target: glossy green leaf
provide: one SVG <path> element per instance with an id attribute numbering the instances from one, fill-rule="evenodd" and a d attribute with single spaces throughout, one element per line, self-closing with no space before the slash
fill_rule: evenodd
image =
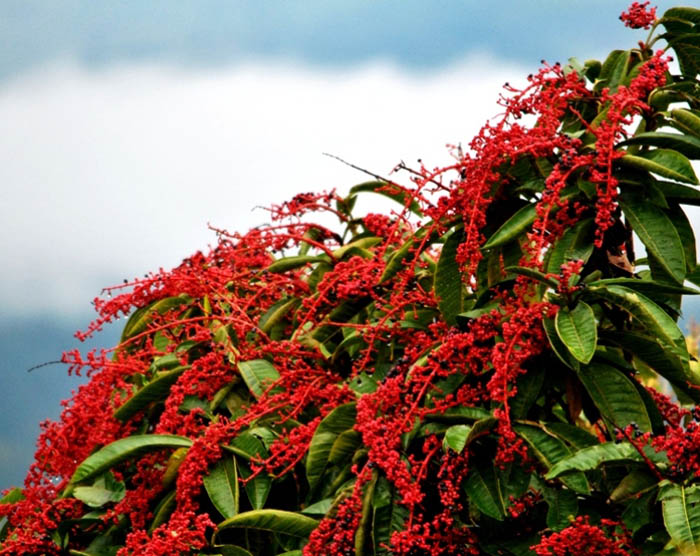
<path id="1" fill-rule="evenodd" d="M 535 402 L 540 393 L 545 380 L 546 371 L 542 368 L 528 369 L 528 372 L 520 376 L 516 381 L 516 395 L 511 399 L 510 406 L 511 417 L 515 419 L 521 419 L 526 418 L 528 412 Z"/>
<path id="2" fill-rule="evenodd" d="M 601 71 L 598 79 L 601 85 L 608 88 L 613 91 L 621 84 L 623 83 L 629 69 L 630 57 L 630 52 L 622 50 L 614 50 L 609 55 L 602 65 Z"/>
<path id="3" fill-rule="evenodd" d="M 504 501 L 493 466 L 478 466 L 471 465 L 464 486 L 465 491 L 469 497 L 470 503 L 476 505 L 480 512 L 494 519 L 501 521 L 505 518 L 505 510 Z"/>
<path id="4" fill-rule="evenodd" d="M 571 490 L 544 488 L 544 499 L 548 506 L 546 521 L 548 528 L 554 531 L 560 531 L 569 526 L 571 522 L 576 516 L 578 512 L 578 500 L 576 494 Z"/>
<path id="5" fill-rule="evenodd" d="M 310 505 L 305 508 L 301 510 L 302 513 L 310 515 L 326 515 L 332 506 L 334 499 L 332 498 L 327 498 L 320 501 Z"/>
<path id="6" fill-rule="evenodd" d="M 528 204 L 521 208 L 502 225 L 487 241 L 482 248 L 483 250 L 495 248 L 505 244 L 513 240 L 531 227 L 535 220 L 536 212 L 534 204 Z"/>
<path id="7" fill-rule="evenodd" d="M 346 430 L 337 436 L 328 455 L 328 463 L 338 465 L 351 460 L 353 455 L 362 444 L 361 434 L 354 430 Z"/>
<path id="8" fill-rule="evenodd" d="M 614 367 L 598 363 L 595 363 L 579 369 L 579 377 L 603 417 L 613 433 L 617 428 L 623 428 L 635 422 L 641 431 L 650 432 L 652 428 L 650 419 L 643 401 L 639 393 L 631 381 L 621 371 Z"/>
<path id="9" fill-rule="evenodd" d="M 587 294 L 594 298 L 601 298 L 618 306 L 626 311 L 646 328 L 647 333 L 651 334 L 671 348 L 680 355 L 687 354 L 684 336 L 674 320 L 655 303 L 642 294 L 624 286 L 612 285 L 588 287 Z"/>
<path id="10" fill-rule="evenodd" d="M 623 478 L 610 495 L 610 500 L 616 503 L 638 497 L 642 491 L 644 491 L 657 484 L 658 479 L 646 469 L 635 469 Z"/>
<path id="11" fill-rule="evenodd" d="M 318 521 L 305 515 L 298 513 L 280 510 L 266 509 L 261 509 L 241 513 L 218 524 L 217 527 L 217 532 L 233 528 L 245 528 L 271 531 L 275 533 L 305 538 L 318 526 Z"/>
<path id="12" fill-rule="evenodd" d="M 260 319 L 258 326 L 266 335 L 277 324 L 283 320 L 286 315 L 300 304 L 301 300 L 298 298 L 293 298 L 289 299 L 284 299 L 272 306 Z"/>
<path id="13" fill-rule="evenodd" d="M 90 507 L 95 508 L 101 507 L 108 503 L 121 501 L 125 496 L 126 492 L 126 488 L 123 481 L 118 481 L 114 478 L 113 474 L 108 472 L 98 477 L 92 485 L 88 486 L 78 486 L 73 489 L 73 497 L 81 501 Z"/>
<path id="14" fill-rule="evenodd" d="M 172 490 L 165 495 L 159 502 L 154 511 L 154 515 L 148 529 L 149 535 L 157 528 L 168 520 L 176 506 L 176 491 Z"/>
<path id="15" fill-rule="evenodd" d="M 506 272 L 526 276 L 542 283 L 555 290 L 558 286 L 558 282 L 552 278 L 548 277 L 543 273 L 528 267 L 515 266 L 505 267 Z"/>
<path id="16" fill-rule="evenodd" d="M 147 434 L 145 435 L 134 435 L 117 440 L 105 446 L 85 459 L 77 468 L 69 482 L 74 483 L 82 482 L 98 475 L 127 459 L 133 458 L 146 452 L 160 449 L 171 448 L 190 447 L 193 441 L 188 438 L 172 435 Z"/>
<path id="17" fill-rule="evenodd" d="M 700 551 L 700 487 L 696 485 L 685 487 L 681 485 L 671 484 L 662 490 L 660 497 L 662 501 L 662 509 L 664 524 L 673 541 L 673 545 L 684 555 L 697 555 Z"/>
<path id="18" fill-rule="evenodd" d="M 239 546 L 233 545 L 217 545 L 216 549 L 221 556 L 253 556 L 253 554 L 247 550 Z"/>
<path id="19" fill-rule="evenodd" d="M 269 361 L 261 359 L 244 361 L 238 363 L 238 368 L 244 381 L 253 395 L 258 399 L 263 396 L 268 389 L 280 378 L 279 373 Z"/>
<path id="20" fill-rule="evenodd" d="M 463 292 L 462 279 L 459 265 L 456 260 L 458 247 L 464 240 L 464 234 L 462 229 L 457 229 L 450 234 L 443 246 L 434 276 L 434 292 L 438 299 L 438 306 L 446 322 L 451 325 L 455 324 L 457 315 L 463 311 Z"/>
<path id="21" fill-rule="evenodd" d="M 626 217 L 648 251 L 654 255 L 667 274 L 671 275 L 678 283 L 682 284 L 686 270 L 685 252 L 677 231 L 669 217 L 659 208 L 655 205 L 633 196 L 624 196 L 619 199 L 619 203 Z"/>
<path id="22" fill-rule="evenodd" d="M 651 298 L 658 295 L 669 294 L 696 295 L 700 294 L 700 289 L 668 283 L 644 279 L 619 277 L 620 278 L 613 278 L 597 280 L 589 283 L 588 285 L 593 287 L 602 286 L 623 286 Z"/>
<path id="23" fill-rule="evenodd" d="M 620 159 L 623 164 L 629 167 L 650 172 L 654 174 L 682 182 L 697 185 L 698 181 L 691 164 L 687 157 L 674 150 L 666 149 L 656 149 L 649 151 L 640 153 L 636 155 L 626 154 Z"/>
<path id="24" fill-rule="evenodd" d="M 122 333 L 121 342 L 138 335 L 146 331 L 148 325 L 151 321 L 154 313 L 162 314 L 181 305 L 191 303 L 191 298 L 186 295 L 180 295 L 158 300 L 145 307 L 138 310 L 131 315 L 126 324 Z"/>
<path id="25" fill-rule="evenodd" d="M 317 487 L 327 465 L 331 451 L 340 434 L 354 427 L 356 418 L 356 410 L 355 403 L 340 406 L 333 410 L 321 421 L 312 438 L 308 451 L 306 461 L 306 474 L 309 486 L 312 491 Z"/>
<path id="26" fill-rule="evenodd" d="M 450 449 L 457 453 L 461 453 L 465 446 L 467 441 L 467 438 L 472 429 L 469 425 L 460 424 L 462 425 L 454 425 L 448 428 L 445 432 L 443 443 L 445 450 Z"/>
<path id="27" fill-rule="evenodd" d="M 231 456 L 224 456 L 209 472 L 203 479 L 203 484 L 212 503 L 224 518 L 229 518 L 234 516 L 238 513 L 240 496 L 237 467 L 235 457 Z"/>
<path id="28" fill-rule="evenodd" d="M 634 446 L 627 442 L 618 443 L 608 442 L 581 449 L 561 459 L 554 465 L 550 469 L 546 476 L 548 480 L 553 479 L 563 474 L 578 471 L 590 471 L 595 469 L 605 463 L 625 463 L 638 461 L 642 461 L 642 457 Z"/>
<path id="29" fill-rule="evenodd" d="M 553 352 L 562 363 L 573 370 L 577 370 L 580 364 L 571 354 L 567 347 L 561 340 L 556 330 L 555 320 L 545 317 L 542 321 L 544 330 Z"/>
<path id="30" fill-rule="evenodd" d="M 296 269 L 307 265 L 308 264 L 318 262 L 327 261 L 327 257 L 306 255 L 300 255 L 296 256 L 291 256 L 278 259 L 269 265 L 265 270 L 272 273 L 281 273 Z"/>
<path id="31" fill-rule="evenodd" d="M 24 499 L 23 489 L 17 487 L 10 490 L 0 500 L 0 504 L 13 504 L 20 501 Z"/>
<path id="32" fill-rule="evenodd" d="M 405 523 L 408 518 L 409 513 L 406 507 L 398 503 L 398 496 L 395 491 L 395 489 L 387 479 L 380 476 L 374 490 L 372 503 L 374 511 L 373 533 L 375 554 L 378 556 L 390 556 L 391 552 L 386 548 L 389 546 L 392 533 L 405 529 Z"/>
<path id="33" fill-rule="evenodd" d="M 581 300 L 572 310 L 566 307 L 560 308 L 556 315 L 555 326 L 558 336 L 574 357 L 582 363 L 587 364 L 593 357 L 597 343 L 597 326 L 593 309 Z"/>
<path id="34" fill-rule="evenodd" d="M 672 7 L 664 12 L 661 22 L 665 24 L 669 20 L 683 20 L 698 25 L 700 24 L 700 9 L 689 7 Z"/>
<path id="35" fill-rule="evenodd" d="M 163 401 L 168 395 L 171 387 L 177 380 L 190 366 L 181 366 L 160 375 L 138 391 L 114 412 L 114 417 L 120 421 L 125 422 L 140 411 L 146 409 L 151 403 Z"/>
<path id="36" fill-rule="evenodd" d="M 334 259 L 339 260 L 345 256 L 376 245 L 382 242 L 382 238 L 370 236 L 371 237 L 364 237 L 351 242 L 333 251 L 332 255 Z"/>
<path id="37" fill-rule="evenodd" d="M 700 158 L 700 138 L 684 134 L 657 132 L 640 133 L 621 143 L 621 145 L 648 145 L 675 150 L 687 157 L 693 159 Z"/>
<path id="38" fill-rule="evenodd" d="M 551 469 L 560 461 L 571 455 L 571 450 L 563 441 L 553 434 L 538 427 L 526 425 L 515 425 L 514 429 L 527 443 L 530 449 L 536 457 L 548 470 Z M 575 473 L 561 479 L 562 483 L 576 492 L 586 494 L 590 493 L 590 487 L 586 478 L 582 473 Z"/>
<path id="39" fill-rule="evenodd" d="M 671 111 L 672 118 L 682 124 L 685 129 L 692 133 L 697 137 L 700 137 L 700 117 L 688 110 L 679 108 Z"/>
<path id="40" fill-rule="evenodd" d="M 566 230 L 562 236 L 556 241 L 549 251 L 547 261 L 547 272 L 558 274 L 561 270 L 561 266 L 568 261 L 581 260 L 587 261 L 593 251 L 593 247 L 591 239 L 591 234 L 593 226 L 593 220 L 589 218 L 579 222 L 574 226 Z"/>
<path id="41" fill-rule="evenodd" d="M 420 216 L 422 215 L 419 204 L 401 187 L 395 184 L 381 180 L 376 180 L 359 184 L 352 187 L 348 195 L 348 199 L 354 197 L 363 192 L 368 192 L 378 194 L 384 196 L 393 200 Z"/>

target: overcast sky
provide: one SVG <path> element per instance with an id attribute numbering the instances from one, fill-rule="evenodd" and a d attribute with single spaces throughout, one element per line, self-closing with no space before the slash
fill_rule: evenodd
<path id="1" fill-rule="evenodd" d="M 613 48 L 630 48 L 645 32 L 625 30 L 617 18 L 627 3 L 610 0 L 471 1 L 403 0 L 195 1 L 5 0 L 0 3 L 0 257 L 0 330 L 20 330 L 30 339 L 38 321 L 75 329 L 87 323 L 91 300 L 101 288 L 161 267 L 169 267 L 215 240 L 206 223 L 238 231 L 265 220 L 264 210 L 252 210 L 305 191 L 335 188 L 342 192 L 366 177 L 320 154 L 327 151 L 384 175 L 400 160 L 411 162 L 420 157 L 432 166 L 448 161 L 445 143 L 468 142 L 484 121 L 498 112 L 495 100 L 503 81 L 516 82 L 537 69 L 540 59 L 565 61 L 569 56 L 600 57 Z M 17 448 L 21 422 L 57 414 L 56 396 L 64 397 L 74 383 L 47 383 L 41 373 L 26 375 L 25 368 L 48 356 L 6 336 L 1 339 L 0 386 L 13 393 L 12 410 L 0 410 L 0 453 L 0 488 L 15 478 L 30 448 Z M 48 347 L 58 340 L 36 334 L 36 342 Z"/>

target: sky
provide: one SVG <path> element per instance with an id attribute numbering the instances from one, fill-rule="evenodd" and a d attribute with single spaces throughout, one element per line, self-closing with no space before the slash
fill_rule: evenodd
<path id="1" fill-rule="evenodd" d="M 168 268 L 216 240 L 208 225 L 240 231 L 267 220 L 264 207 L 300 192 L 336 188 L 340 193 L 367 177 L 322 154 L 330 153 L 386 176 L 399 161 L 438 165 L 450 160 L 445 144 L 467 143 L 487 119 L 498 114 L 497 96 L 505 80 L 516 83 L 538 68 L 541 58 L 551 62 L 601 57 L 613 48 L 628 48 L 644 37 L 644 32 L 626 30 L 617 19 L 627 3 L 610 0 L 543 0 L 535 1 L 407 0 L 200 1 L 6 0 L 0 3 L 0 243 L 0 385 L 7 399 L 0 407 L 0 489 L 22 482 L 42 419 L 58 417 L 61 401 L 81 383 L 57 364 L 26 372 L 32 366 L 60 358 L 61 351 L 77 345 L 71 334 L 89 323 L 92 299 L 105 287 L 162 267 Z M 117 338 L 119 322 L 90 345 L 111 346 Z M 673 5 L 659 2 L 660 12 Z"/>

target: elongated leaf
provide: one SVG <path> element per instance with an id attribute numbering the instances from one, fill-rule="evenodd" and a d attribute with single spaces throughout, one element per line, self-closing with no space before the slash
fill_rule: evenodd
<path id="1" fill-rule="evenodd" d="M 209 497 L 215 507 L 224 518 L 229 518 L 234 516 L 238 513 L 240 496 L 239 491 L 238 475 L 235 457 L 231 456 L 225 457 L 213 467 L 209 473 L 203 479 L 203 483 Z"/>
<path id="2" fill-rule="evenodd" d="M 682 358 L 674 353 L 670 353 L 651 336 L 629 331 L 621 332 L 607 330 L 605 334 L 606 340 L 611 341 L 623 348 L 669 381 L 674 386 L 700 404 L 700 390 L 689 385 L 700 385 L 700 380 L 691 371 L 687 359 Z"/>
<path id="3" fill-rule="evenodd" d="M 530 228 L 535 220 L 536 212 L 534 204 L 528 204 L 520 209 L 503 224 L 488 240 L 481 249 L 491 249 L 505 244 L 511 241 Z"/>
<path id="4" fill-rule="evenodd" d="M 565 344 L 561 340 L 556 330 L 555 320 L 544 317 L 542 321 L 543 327 L 551 346 L 552 350 L 560 361 L 573 370 L 577 370 L 580 364 L 571 354 Z"/>
<path id="5" fill-rule="evenodd" d="M 328 463 L 330 453 L 339 435 L 353 427 L 356 419 L 356 410 L 355 403 L 340 406 L 333 410 L 321 421 L 312 438 L 308 451 L 306 461 L 306 474 L 310 489 L 314 490 L 318 484 Z"/>
<path id="6" fill-rule="evenodd" d="M 619 203 L 626 217 L 649 252 L 653 254 L 665 271 L 675 279 L 678 283 L 682 284 L 686 270 L 686 265 L 684 249 L 677 231 L 669 217 L 659 208 L 655 205 L 633 196 L 624 196 L 619 199 Z"/>
<path id="7" fill-rule="evenodd" d="M 188 447 L 192 446 L 192 441 L 188 438 L 180 436 L 168 435 L 148 434 L 144 435 L 135 435 L 120 439 L 102 448 L 84 460 L 78 467 L 69 482 L 74 483 L 81 482 L 96 476 L 127 459 L 135 457 L 145 452 L 158 449 Z"/>
<path id="8" fill-rule="evenodd" d="M 305 538 L 318 526 L 318 521 L 303 514 L 287 511 L 267 509 L 260 509 L 241 513 L 218 524 L 217 527 L 217 532 L 232 528 L 247 528 L 271 531 L 276 533 Z"/>
<path id="9" fill-rule="evenodd" d="M 543 273 L 528 267 L 515 266 L 505 267 L 506 272 L 529 277 L 542 283 L 554 289 L 558 288 L 558 281 L 548 277 Z"/>
<path id="10" fill-rule="evenodd" d="M 326 498 L 307 507 L 301 510 L 302 513 L 310 515 L 326 515 L 332 506 L 334 498 Z"/>
<path id="11" fill-rule="evenodd" d="M 514 429 L 526 442 L 539 461 L 549 470 L 560 461 L 571 455 L 571 451 L 563 441 L 553 434 L 545 431 L 538 427 L 525 425 L 515 425 Z M 578 493 L 586 494 L 590 492 L 590 487 L 586 478 L 582 473 L 575 473 L 561 479 L 562 483 Z"/>
<path id="12" fill-rule="evenodd" d="M 165 495 L 159 502 L 154 511 L 154 516 L 148 529 L 150 535 L 154 530 L 167 521 L 175 508 L 176 504 L 176 491 L 172 490 Z"/>
<path id="13" fill-rule="evenodd" d="M 610 495 L 610 499 L 614 502 L 619 502 L 638 497 L 641 492 L 657 484 L 658 479 L 651 474 L 648 470 L 634 469 L 629 474 L 624 477 Z"/>
<path id="14" fill-rule="evenodd" d="M 672 539 L 675 547 L 684 555 L 697 555 L 700 551 L 700 488 L 696 485 L 688 487 L 673 484 L 664 489 L 660 495 L 662 502 L 662 510 L 665 527 Z"/>
<path id="15" fill-rule="evenodd" d="M 261 359 L 239 362 L 238 368 L 244 381 L 253 395 L 258 399 L 280 378 L 279 373 L 269 361 Z"/>
<path id="16" fill-rule="evenodd" d="M 597 343 L 597 327 L 593 309 L 581 300 L 572 310 L 564 306 L 557 312 L 555 320 L 555 327 L 558 335 L 569 351 L 577 360 L 585 364 L 589 363 L 594 354 Z"/>
<path id="17" fill-rule="evenodd" d="M 603 63 L 599 77 L 599 84 L 613 91 L 621 84 L 623 83 L 629 69 L 630 57 L 630 51 L 614 50 L 609 55 Z"/>
<path id="18" fill-rule="evenodd" d="M 619 285 L 636 291 L 648 297 L 652 298 L 657 295 L 669 294 L 696 295 L 700 294 L 700 289 L 688 287 L 650 280 L 643 279 L 619 277 L 620 278 L 613 278 L 597 280 L 589 283 L 589 286 L 602 286 Z"/>
<path id="19" fill-rule="evenodd" d="M 191 297 L 184 295 L 180 295 L 158 300 L 145 307 L 138 310 L 131 315 L 124 328 L 121 339 L 122 342 L 145 331 L 152 318 L 153 313 L 162 314 L 180 305 L 191 303 Z"/>
<path id="20" fill-rule="evenodd" d="M 553 479 L 565 473 L 576 471 L 590 471 L 595 469 L 604 463 L 624 463 L 638 461 L 642 461 L 642 458 L 634 446 L 627 442 L 617 443 L 609 442 L 580 449 L 580 450 L 562 459 L 552 466 L 546 476 L 548 480 Z"/>
<path id="21" fill-rule="evenodd" d="M 700 9 L 689 7 L 672 7 L 664 12 L 662 20 L 661 21 L 665 26 L 668 20 L 681 20 L 693 23 L 700 26 Z"/>
<path id="22" fill-rule="evenodd" d="M 217 545 L 216 550 L 223 556 L 253 556 L 253 554 L 247 550 L 239 546 L 233 545 Z"/>
<path id="23" fill-rule="evenodd" d="M 348 195 L 348 199 L 355 197 L 360 193 L 365 192 L 369 192 L 382 195 L 395 201 L 420 216 L 422 215 L 419 204 L 402 188 L 397 185 L 381 180 L 376 180 L 362 183 L 352 187 Z"/>
<path id="24" fill-rule="evenodd" d="M 382 242 L 382 238 L 370 236 L 371 237 L 365 237 L 358 239 L 339 248 L 332 252 L 333 259 L 339 260 L 348 254 L 357 252 L 359 250 L 365 250 L 365 249 L 376 245 Z"/>
<path id="25" fill-rule="evenodd" d="M 526 418 L 528 412 L 537 399 L 544 383 L 546 372 L 543 368 L 529 370 L 518 378 L 516 382 L 516 387 L 517 393 L 511 401 L 510 406 L 511 416 L 516 419 L 521 419 Z"/>
<path id="26" fill-rule="evenodd" d="M 453 425 L 445 431 L 443 445 L 447 451 L 448 447 L 457 453 L 461 453 L 466 444 L 467 438 L 472 429 L 469 425 L 465 425 Z"/>
<path id="27" fill-rule="evenodd" d="M 579 377 L 603 417 L 610 427 L 613 434 L 617 427 L 623 428 L 635 422 L 643 432 L 650 432 L 652 427 L 650 419 L 643 401 L 637 390 L 630 380 L 619 370 L 613 367 L 599 363 L 595 363 L 579 369 Z"/>
<path id="28" fill-rule="evenodd" d="M 0 504 L 13 504 L 24 499 L 24 495 L 22 489 L 18 487 L 12 489 L 0 499 Z"/>
<path id="29" fill-rule="evenodd" d="M 545 488 L 544 492 L 544 499 L 548 506 L 546 521 L 549 528 L 554 531 L 560 531 L 570 525 L 571 520 L 578 514 L 578 502 L 576 494 L 570 490 Z"/>
<path id="30" fill-rule="evenodd" d="M 390 556 L 391 552 L 387 548 L 390 543 L 390 538 L 393 532 L 403 530 L 409 514 L 408 509 L 404 506 L 398 503 L 398 496 L 395 489 L 387 479 L 380 476 L 374 490 L 372 503 L 374 510 L 373 532 L 375 553 L 378 556 Z"/>
<path id="31" fill-rule="evenodd" d="M 687 350 L 684 336 L 674 320 L 655 303 L 642 294 L 624 286 L 612 285 L 604 286 L 589 286 L 588 293 L 592 296 L 604 299 L 618 306 L 626 311 L 647 329 L 648 333 L 655 336 L 669 347 L 673 348 L 679 355 L 687 357 Z"/>
<path id="32" fill-rule="evenodd" d="M 457 229 L 451 233 L 443 246 L 434 276 L 434 291 L 439 301 L 438 306 L 446 322 L 451 325 L 455 324 L 457 315 L 463 311 L 463 290 L 461 274 L 456 258 L 458 247 L 464 240 L 464 234 L 462 229 Z"/>
<path id="33" fill-rule="evenodd" d="M 498 480 L 493 468 L 489 466 L 471 466 L 464 485 L 464 489 L 469 497 L 470 503 L 474 504 L 482 513 L 494 519 L 501 521 L 505 518 L 505 513 L 503 497 L 499 487 Z"/>
<path id="34" fill-rule="evenodd" d="M 338 435 L 334 442 L 328 455 L 328 462 L 337 465 L 351 460 L 354 453 L 361 445 L 361 434 L 354 430 L 347 430 Z"/>
<path id="35" fill-rule="evenodd" d="M 700 118 L 696 115 L 688 110 L 679 108 L 671 111 L 672 117 L 679 122 L 689 131 L 697 137 L 700 137 Z"/>
<path id="36" fill-rule="evenodd" d="M 283 299 L 271 307 L 260 319 L 258 326 L 263 332 L 267 333 L 287 315 L 293 309 L 300 304 L 301 300 L 299 298 Z"/>
<path id="37" fill-rule="evenodd" d="M 114 412 L 114 417 L 120 421 L 125 422 L 140 411 L 147 408 L 151 403 L 163 400 L 168 396 L 171 387 L 177 380 L 190 366 L 179 367 L 161 375 L 147 384 L 122 405 Z"/>
<path id="38" fill-rule="evenodd" d="M 547 273 L 559 273 L 563 264 L 570 261 L 577 260 L 587 261 L 593 250 L 593 245 L 590 239 L 593 226 L 593 220 L 589 218 L 581 221 L 571 228 L 567 229 L 561 237 L 554 244 L 549 251 L 547 262 Z"/>
<path id="39" fill-rule="evenodd" d="M 279 259 L 270 264 L 265 270 L 272 273 L 281 273 L 301 267 L 311 263 L 326 261 L 328 257 L 305 255 L 301 255 L 297 256 L 292 256 Z"/>
<path id="40" fill-rule="evenodd" d="M 648 145 L 675 150 L 692 159 L 700 158 L 700 139 L 690 135 L 674 133 L 654 132 L 646 132 L 638 134 L 620 144 L 623 145 Z"/>
<path id="41" fill-rule="evenodd" d="M 73 491 L 73 497 L 81 501 L 92 508 L 99 508 L 110 502 L 116 502 L 120 501 L 125 497 L 126 491 L 125 485 L 123 481 L 116 481 L 112 473 L 107 473 L 97 478 L 98 479 L 90 486 L 77 486 Z"/>
<path id="42" fill-rule="evenodd" d="M 655 149 L 651 151 L 640 153 L 636 155 L 627 154 L 620 159 L 623 164 L 632 168 L 649 171 L 657 175 L 665 177 L 682 182 L 697 185 L 698 181 L 690 162 L 685 156 L 674 150 L 666 149 Z"/>

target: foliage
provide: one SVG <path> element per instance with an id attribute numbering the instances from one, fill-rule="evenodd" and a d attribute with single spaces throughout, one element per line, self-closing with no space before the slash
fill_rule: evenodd
<path id="1" fill-rule="evenodd" d="M 272 208 L 272 224 L 242 234 L 221 232 L 218 245 L 208 253 L 197 253 L 169 272 L 161 271 L 115 289 L 95 302 L 99 315 L 86 335 L 122 314 L 130 316 L 119 345 L 109 352 L 64 354 L 72 372 L 86 371 L 92 379 L 67 403 L 60 421 L 45 423 L 36 456 L 23 488 L 8 492 L 0 505 L 5 517 L 0 554 L 147 555 L 180 554 L 261 555 L 696 554 L 700 533 L 700 370 L 677 325 L 682 295 L 699 293 L 700 278 L 694 236 L 681 205 L 700 205 L 691 159 L 700 158 L 699 9 L 673 8 L 659 18 L 645 4 L 635 4 L 621 18 L 631 27 L 651 27 L 648 40 L 632 50 L 615 50 L 602 62 L 545 65 L 521 87 L 505 85 L 502 116 L 486 125 L 465 151 L 456 146 L 450 167 L 413 169 L 409 186 L 380 179 L 354 187 L 349 194 L 303 194 Z M 376 192 L 398 203 L 391 214 L 354 215 L 356 198 Z M 337 231 L 312 221 L 321 212 L 338 217 Z M 634 256 L 634 233 L 647 250 L 645 259 Z M 668 71 L 670 50 L 677 56 L 681 73 Z M 668 42 L 667 52 L 651 49 L 659 38 Z"/>

